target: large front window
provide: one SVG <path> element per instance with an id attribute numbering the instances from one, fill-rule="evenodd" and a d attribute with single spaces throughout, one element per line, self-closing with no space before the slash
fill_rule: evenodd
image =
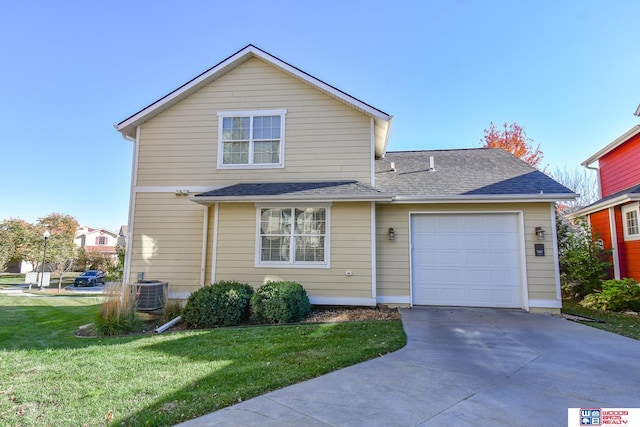
<path id="1" fill-rule="evenodd" d="M 258 237 L 259 255 L 259 264 L 265 265 L 276 264 L 326 264 L 327 260 L 326 250 L 327 246 L 327 207 L 308 207 L 284 208 L 278 207 L 276 208 L 259 208 L 259 233 Z"/>
<path id="2" fill-rule="evenodd" d="M 219 119 L 219 167 L 279 167 L 283 166 L 284 120 L 286 110 L 270 110 L 268 111 L 260 111 L 230 112 L 218 113 Z"/>

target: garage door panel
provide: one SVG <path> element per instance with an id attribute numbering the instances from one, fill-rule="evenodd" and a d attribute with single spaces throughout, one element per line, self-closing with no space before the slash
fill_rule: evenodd
<path id="1" fill-rule="evenodd" d="M 520 249 L 517 214 L 484 214 L 438 214 L 412 215 L 411 245 L 412 249 L 412 288 L 414 304 L 425 305 L 482 306 L 493 307 L 521 307 L 521 294 Z"/>

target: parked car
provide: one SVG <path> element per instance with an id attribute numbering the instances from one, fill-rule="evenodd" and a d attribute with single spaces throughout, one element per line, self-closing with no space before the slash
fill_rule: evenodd
<path id="1" fill-rule="evenodd" d="M 76 277 L 74 283 L 74 287 L 83 286 L 94 286 L 97 284 L 104 284 L 104 280 L 106 275 L 103 271 L 99 270 L 87 270 L 80 275 Z"/>

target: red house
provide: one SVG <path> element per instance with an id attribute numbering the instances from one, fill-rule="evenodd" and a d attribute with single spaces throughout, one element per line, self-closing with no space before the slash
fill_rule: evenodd
<path id="1" fill-rule="evenodd" d="M 612 251 L 614 279 L 629 277 L 640 281 L 640 128 L 639 124 L 632 128 L 583 162 L 583 166 L 597 171 L 601 198 L 593 204 L 575 213 L 580 216 L 587 215 L 593 230 L 601 240 L 604 248 Z M 592 166 L 597 162 L 597 167 Z"/>

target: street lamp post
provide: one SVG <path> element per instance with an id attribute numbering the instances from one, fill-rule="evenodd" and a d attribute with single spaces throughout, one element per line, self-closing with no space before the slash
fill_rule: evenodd
<path id="1" fill-rule="evenodd" d="M 44 274 L 44 270 L 46 262 L 46 252 L 48 239 L 50 235 L 49 231 L 45 230 L 43 234 L 44 242 L 43 261 L 41 270 L 40 285 L 40 290 L 42 290 L 44 286 L 43 287 Z"/>

